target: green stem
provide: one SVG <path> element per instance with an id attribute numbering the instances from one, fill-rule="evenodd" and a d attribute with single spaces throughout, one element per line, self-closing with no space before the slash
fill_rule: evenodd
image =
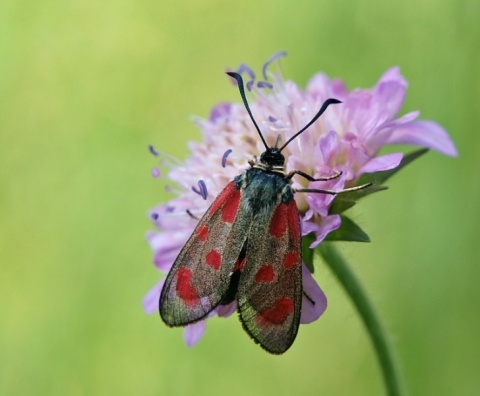
<path id="1" fill-rule="evenodd" d="M 399 396 L 404 394 L 400 379 L 399 371 L 395 362 L 393 350 L 390 344 L 385 330 L 380 321 L 379 317 L 359 280 L 352 271 L 347 263 L 331 243 L 323 243 L 319 247 L 319 251 L 324 260 L 335 274 L 349 295 L 362 319 L 373 344 L 382 372 L 388 396 Z"/>

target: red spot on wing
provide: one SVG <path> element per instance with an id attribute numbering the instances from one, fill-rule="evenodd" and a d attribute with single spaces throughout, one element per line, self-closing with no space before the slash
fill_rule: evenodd
<path id="1" fill-rule="evenodd" d="M 262 327 L 267 327 L 271 325 L 279 325 L 283 324 L 288 317 L 294 310 L 294 303 L 292 299 L 285 297 L 277 299 L 273 307 L 266 308 L 257 314 L 257 324 Z"/>
<path id="2" fill-rule="evenodd" d="M 217 210 L 225 204 L 225 200 L 227 200 L 228 199 L 230 195 L 236 191 L 238 191 L 235 186 L 235 182 L 231 181 L 218 196 L 211 206 L 208 211 L 210 215 L 214 214 Z"/>
<path id="3" fill-rule="evenodd" d="M 222 258 L 219 252 L 215 250 L 211 250 L 206 256 L 206 263 L 214 269 L 216 270 L 220 269 L 221 263 Z"/>
<path id="4" fill-rule="evenodd" d="M 176 275 L 176 290 L 178 295 L 188 307 L 194 307 L 198 304 L 199 300 L 198 294 L 196 290 L 192 285 L 192 270 L 185 268 L 179 268 L 179 269 Z"/>
<path id="5" fill-rule="evenodd" d="M 291 251 L 293 252 L 288 252 L 285 256 L 283 262 L 284 268 L 288 269 L 292 268 L 299 264 L 300 264 L 300 251 Z"/>
<path id="6" fill-rule="evenodd" d="M 203 242 L 204 242 L 208 239 L 209 231 L 208 227 L 207 227 L 204 225 L 200 225 L 197 230 L 196 233 L 198 238 Z"/>
<path id="7" fill-rule="evenodd" d="M 269 233 L 273 236 L 279 238 L 283 236 L 286 231 L 288 222 L 287 218 L 288 210 L 288 204 L 280 203 L 276 208 L 270 222 Z"/>
<path id="8" fill-rule="evenodd" d="M 228 223 L 232 223 L 236 216 L 238 210 L 240 199 L 240 190 L 235 188 L 231 193 L 226 199 L 226 203 L 222 209 L 222 220 Z"/>
<path id="9" fill-rule="evenodd" d="M 271 282 L 274 280 L 275 276 L 274 269 L 272 265 L 270 264 L 266 264 L 259 268 L 255 277 L 256 282 Z"/>
<path id="10" fill-rule="evenodd" d="M 288 203 L 287 214 L 286 213 L 287 218 L 290 235 L 291 240 L 295 243 L 300 243 L 301 235 L 300 223 L 300 219 L 298 209 L 296 205 L 295 200 L 293 200 Z"/>

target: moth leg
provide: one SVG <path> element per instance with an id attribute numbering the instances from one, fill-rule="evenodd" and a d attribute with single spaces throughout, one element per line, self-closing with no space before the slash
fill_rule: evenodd
<path id="1" fill-rule="evenodd" d="M 295 174 L 298 174 L 303 177 L 309 181 L 313 182 L 314 181 L 326 181 L 338 178 L 342 175 L 342 172 L 340 171 L 335 174 L 331 176 L 319 178 L 314 178 L 310 175 L 299 170 L 291 170 L 285 177 L 286 180 L 290 180 Z"/>
<path id="2" fill-rule="evenodd" d="M 320 189 L 294 189 L 292 190 L 296 193 L 298 192 L 303 193 L 322 193 L 331 195 L 335 195 L 348 192 L 356 191 L 364 189 L 373 185 L 373 183 L 367 183 L 362 185 L 344 189 L 342 190 L 334 191 L 336 190 Z"/>

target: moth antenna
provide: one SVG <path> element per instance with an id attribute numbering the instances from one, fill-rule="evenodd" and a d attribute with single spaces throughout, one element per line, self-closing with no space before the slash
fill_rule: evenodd
<path id="1" fill-rule="evenodd" d="M 278 135 L 275 143 L 274 148 L 278 148 L 279 142 L 280 144 L 281 135 Z"/>
<path id="2" fill-rule="evenodd" d="M 233 72 L 226 72 L 230 77 L 234 78 L 237 82 L 238 88 L 245 107 L 258 133 L 266 149 L 268 150 L 269 148 L 256 122 L 251 111 L 248 103 L 246 97 L 244 87 L 243 79 L 239 73 Z M 319 114 L 317 117 L 318 118 Z"/>
<path id="3" fill-rule="evenodd" d="M 292 141 L 314 123 L 325 111 L 327 109 L 329 105 L 333 104 L 342 103 L 341 101 L 333 98 L 328 98 L 322 105 L 320 109 L 310 122 L 299 131 L 292 136 L 280 149 L 279 147 L 279 152 L 280 152 Z"/>

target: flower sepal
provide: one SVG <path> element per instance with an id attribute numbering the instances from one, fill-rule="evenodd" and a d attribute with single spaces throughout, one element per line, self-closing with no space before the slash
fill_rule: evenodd
<path id="1" fill-rule="evenodd" d="M 375 182 L 369 182 L 363 183 L 358 183 L 358 185 L 364 184 L 373 183 L 372 185 L 364 189 L 350 192 L 343 193 L 337 196 L 332 203 L 328 211 L 329 215 L 341 214 L 349 209 L 355 205 L 359 199 L 376 192 L 382 191 L 388 189 L 388 186 L 383 186 Z"/>
<path id="2" fill-rule="evenodd" d="M 370 238 L 361 228 L 361 227 L 348 217 L 342 214 L 340 215 L 341 219 L 341 226 L 337 229 L 332 231 L 326 236 L 325 241 L 338 241 L 361 242 L 370 242 Z"/>
<path id="3" fill-rule="evenodd" d="M 340 215 L 341 219 L 341 224 L 339 228 L 330 232 L 326 237 L 322 243 L 327 242 L 338 241 L 361 242 L 370 242 L 369 236 L 361 228 L 361 227 L 348 217 L 344 215 Z M 311 248 L 311 245 L 316 241 L 316 237 L 314 233 L 309 233 L 309 234 L 302 236 L 302 260 L 310 271 L 312 274 L 314 271 L 314 256 L 316 248 Z"/>
<path id="4" fill-rule="evenodd" d="M 369 183 L 373 183 L 374 185 L 379 186 L 386 182 L 390 178 L 407 165 L 427 153 L 430 150 L 427 148 L 423 148 L 416 151 L 410 153 L 404 156 L 397 167 L 389 170 L 381 171 L 370 173 L 363 174 L 359 179 L 359 184 Z M 359 194 L 358 198 L 365 196 L 377 191 L 368 188 L 368 189 L 357 191 L 364 194 Z"/>
<path id="5" fill-rule="evenodd" d="M 397 167 L 389 170 L 363 174 L 357 181 L 357 185 L 372 183 L 374 184 L 367 188 L 343 194 L 336 196 L 329 209 L 329 213 L 330 215 L 342 213 L 354 206 L 359 199 L 371 194 L 388 189 L 388 186 L 384 186 L 383 184 L 400 170 L 429 151 L 427 148 L 423 148 L 404 156 Z"/>
<path id="6" fill-rule="evenodd" d="M 317 239 L 313 233 L 309 233 L 309 234 L 302 236 L 301 240 L 302 242 L 302 259 L 304 263 L 309 270 L 313 275 L 314 271 L 314 263 L 313 265 L 314 259 L 315 249 L 310 248 L 311 244 Z"/>

